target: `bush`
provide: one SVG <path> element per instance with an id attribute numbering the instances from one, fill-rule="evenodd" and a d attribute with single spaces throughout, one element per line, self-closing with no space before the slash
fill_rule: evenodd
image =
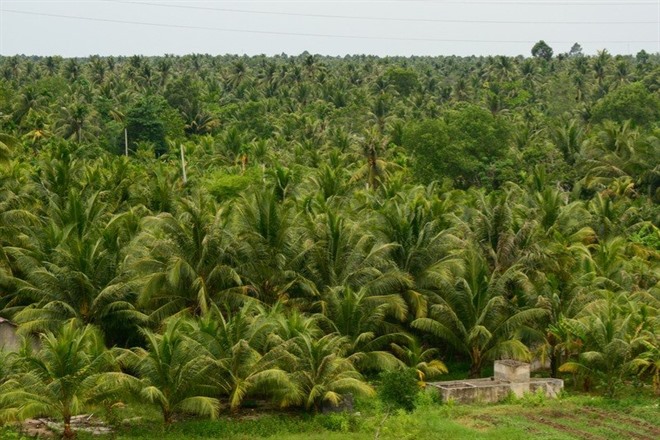
<path id="1" fill-rule="evenodd" d="M 401 408 L 410 411 L 414 410 L 420 389 L 416 370 L 411 367 L 406 369 L 400 369 L 384 372 L 380 375 L 379 398 L 385 405 L 393 409 L 397 409 Z"/>
<path id="2" fill-rule="evenodd" d="M 244 174 L 224 174 L 220 172 L 214 174 L 207 180 L 206 185 L 209 192 L 219 201 L 223 201 L 238 197 L 251 185 L 262 180 L 261 172 L 257 168 L 252 168 L 247 170 Z"/>

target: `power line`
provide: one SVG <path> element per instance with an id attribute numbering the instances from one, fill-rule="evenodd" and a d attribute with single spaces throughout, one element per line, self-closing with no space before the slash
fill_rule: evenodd
<path id="1" fill-rule="evenodd" d="M 637 0 L 623 1 L 619 0 L 609 1 L 595 0 L 591 1 L 585 0 L 576 1 L 528 0 L 465 0 L 461 1 L 443 0 L 283 0 L 279 1 L 253 0 L 241 0 L 240 3 L 279 4 L 283 3 L 300 4 L 320 3 L 331 4 L 352 4 L 359 3 L 366 4 L 371 3 L 384 4 L 388 3 L 397 4 L 423 3 L 441 5 L 514 5 L 559 6 L 657 6 L 657 2 L 652 0 L 641 1 Z M 112 0 L 64 0 L 59 3 L 97 3 L 110 1 Z M 240 2 L 237 0 L 195 0 L 195 3 L 235 3 Z M 2 0 L 6 3 L 44 3 L 44 0 Z M 163 3 L 174 2 L 179 0 L 164 0 Z"/>
<path id="2" fill-rule="evenodd" d="M 126 4 L 142 6 L 151 6 L 169 8 L 221 12 L 240 13 L 262 15 L 285 16 L 317 18 L 332 19 L 366 20 L 373 21 L 410 22 L 449 23 L 472 24 L 527 24 L 532 25 L 541 24 L 564 25 L 620 25 L 643 24 L 657 24 L 656 20 L 648 21 L 524 21 L 502 20 L 482 20 L 448 19 L 412 18 L 355 16 L 328 14 L 306 13 L 254 10 L 233 8 L 199 6 L 146 2 L 139 1 L 105 0 L 111 3 Z"/>
<path id="3" fill-rule="evenodd" d="M 468 39 L 446 39 L 426 38 L 404 37 L 389 37 L 311 33 L 253 30 L 230 28 L 169 24 L 137 21 L 90 17 L 34 12 L 10 9 L 2 9 L 2 12 L 7 13 L 68 19 L 86 21 L 124 24 L 181 29 L 244 33 L 268 35 L 293 36 L 351 39 L 376 40 L 401 41 L 438 42 L 477 43 L 503 43 L 526 44 L 533 43 L 536 41 L 526 40 L 490 40 Z M 656 43 L 656 40 L 651 40 L 609 41 L 604 40 L 600 41 L 582 41 L 583 44 L 619 43 L 623 44 L 646 43 Z M 575 41 L 549 41 L 550 43 L 569 44 Z"/>

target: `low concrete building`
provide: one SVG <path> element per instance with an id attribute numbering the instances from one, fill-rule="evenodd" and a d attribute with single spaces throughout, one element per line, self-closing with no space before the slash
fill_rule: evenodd
<path id="1" fill-rule="evenodd" d="M 19 351 L 22 342 L 20 336 L 17 335 L 17 326 L 9 320 L 0 317 L 0 350 L 13 351 Z"/>
<path id="2" fill-rule="evenodd" d="M 541 390 L 548 397 L 555 398 L 563 388 L 563 380 L 551 378 L 530 378 L 530 364 L 512 360 L 495 361 L 493 377 L 480 379 L 449 381 L 428 383 L 427 385 L 439 393 L 443 402 L 451 400 L 460 403 L 471 403 L 476 402 L 493 403 L 504 399 L 511 393 L 518 397 L 522 397 L 526 393 L 535 393 Z"/>

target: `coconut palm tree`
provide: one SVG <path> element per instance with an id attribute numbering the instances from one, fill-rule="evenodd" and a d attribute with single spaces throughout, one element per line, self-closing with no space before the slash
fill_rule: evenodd
<path id="1" fill-rule="evenodd" d="M 436 348 L 425 348 L 416 338 L 411 337 L 406 346 L 393 343 L 391 346 L 392 350 L 397 357 L 402 360 L 407 367 L 415 369 L 420 382 L 423 382 L 437 378 L 439 376 L 448 372 L 446 365 L 438 358 L 439 350 Z"/>
<path id="2" fill-rule="evenodd" d="M 236 208 L 234 220 L 237 233 L 238 270 L 250 293 L 260 300 L 269 304 L 302 296 L 303 300 L 313 289 L 298 270 L 301 247 L 300 234 L 296 233 L 293 205 L 285 200 L 282 204 L 278 199 L 278 190 L 269 187 L 262 191 L 258 191 L 243 198 Z"/>
<path id="3" fill-rule="evenodd" d="M 41 335 L 39 350 L 32 351 L 30 344 L 26 345 L 15 361 L 14 372 L 7 381 L 0 386 L 0 417 L 5 420 L 17 419 L 21 420 L 39 415 L 59 416 L 64 424 L 64 438 L 71 438 L 76 436 L 71 427 L 71 417 L 82 411 L 94 402 L 120 395 L 122 385 L 126 378 L 118 370 L 113 353 L 105 347 L 100 332 L 91 325 L 81 326 L 73 319 L 62 325 L 57 333 L 47 332 Z"/>
<path id="4" fill-rule="evenodd" d="M 529 350 L 520 339 L 522 331 L 531 331 L 529 327 L 534 321 L 543 318 L 548 311 L 539 307 L 530 307 L 524 304 L 532 286 L 520 266 L 514 265 L 502 273 L 491 272 L 484 257 L 472 248 L 464 255 L 464 273 L 449 278 L 443 287 L 437 303 L 431 306 L 429 318 L 418 318 L 411 323 L 412 327 L 436 336 L 470 359 L 471 363 L 469 377 L 478 377 L 485 361 L 505 357 L 524 360 L 529 358 Z"/>
<path id="5" fill-rule="evenodd" d="M 228 406 L 231 412 L 237 412 L 245 398 L 251 394 L 258 391 L 270 396 L 284 406 L 297 399 L 297 390 L 287 374 L 280 366 L 285 360 L 291 366 L 291 355 L 279 345 L 272 346 L 270 342 L 277 325 L 265 308 L 250 300 L 238 313 L 228 313 L 226 318 L 215 305 L 206 314 L 193 323 L 192 337 L 205 349 L 205 353 L 216 363 L 216 376 L 213 380 L 222 395 L 227 396 Z"/>
<path id="6" fill-rule="evenodd" d="M 18 145 L 18 140 L 8 134 L 0 133 L 0 163 L 8 162 L 12 154 L 12 150 Z"/>
<path id="7" fill-rule="evenodd" d="M 117 218 L 112 219 L 107 211 L 107 205 L 99 200 L 103 197 L 96 192 L 87 197 L 72 189 L 65 201 L 54 196 L 44 214 L 50 217 L 47 222 L 37 217 L 21 217 L 31 221 L 33 226 L 26 230 L 21 241 L 14 246 L 5 246 L 4 251 L 13 270 L 4 278 L 10 287 L 5 295 L 6 305 L 5 311 L 22 324 L 26 332 L 49 330 L 53 331 L 68 319 L 76 319 L 85 324 L 93 323 L 106 329 L 110 326 L 121 332 L 112 334 L 120 339 L 110 339 L 120 343 L 132 326 L 142 323 L 144 316 L 136 311 L 131 301 L 131 292 L 128 286 L 119 282 L 119 270 L 122 229 L 122 221 Z M 20 218 L 15 211 L 14 218 Z"/>
<path id="8" fill-rule="evenodd" d="M 401 363 L 387 350 L 390 343 L 397 342 L 403 343 L 407 339 L 396 321 L 404 321 L 407 316 L 407 307 L 401 296 L 395 293 L 378 295 L 366 289 L 355 291 L 349 288 L 336 287 L 327 297 L 327 307 L 319 323 L 321 327 L 326 327 L 331 332 L 345 337 L 348 344 L 347 353 L 354 365 L 362 371 L 394 368 Z"/>
<path id="9" fill-rule="evenodd" d="M 389 138 L 381 134 L 378 130 L 374 128 L 366 133 L 361 144 L 362 148 L 362 153 L 365 163 L 353 174 L 352 181 L 359 181 L 365 179 L 368 188 L 373 189 L 377 188 L 389 175 L 393 171 L 400 167 L 396 163 L 386 161 L 383 157 L 386 148 L 389 143 Z"/>
<path id="10" fill-rule="evenodd" d="M 413 318 L 424 317 L 428 311 L 428 297 L 435 295 L 436 281 L 441 272 L 448 270 L 452 264 L 458 264 L 458 260 L 454 255 L 456 250 L 462 246 L 462 241 L 454 235 L 448 220 L 453 210 L 451 201 L 438 201 L 431 193 L 432 189 L 418 187 L 406 193 L 400 193 L 386 204 L 378 212 L 381 221 L 375 226 L 384 237 L 385 241 L 394 245 L 390 253 L 390 258 L 403 273 L 407 274 L 412 282 L 399 292 L 406 301 Z"/>
<path id="11" fill-rule="evenodd" d="M 562 364 L 559 371 L 572 373 L 583 379 L 585 389 L 589 388 L 593 380 L 597 380 L 600 385 L 604 387 L 606 394 L 612 398 L 620 387 L 625 376 L 638 370 L 640 363 L 634 361 L 645 347 L 646 338 L 639 332 L 640 328 L 635 325 L 636 319 L 634 310 L 625 310 L 627 307 L 616 304 L 617 300 L 613 294 L 605 292 L 606 298 L 595 301 L 584 309 L 583 313 L 577 319 L 566 319 L 560 325 L 565 326 L 570 334 L 581 342 L 580 351 L 577 357 Z"/>
<path id="12" fill-rule="evenodd" d="M 135 251 L 128 259 L 127 266 L 140 288 L 140 302 L 151 309 L 151 319 L 156 323 L 183 310 L 187 310 L 196 315 L 201 315 L 207 312 L 214 301 L 228 301 L 234 304 L 241 299 L 240 278 L 232 264 L 231 236 L 227 234 L 225 214 L 220 210 L 213 217 L 214 207 L 211 200 L 203 194 L 198 194 L 196 199 L 183 199 L 178 206 L 178 215 L 163 213 L 145 219 L 143 231 L 134 244 Z"/>
<path id="13" fill-rule="evenodd" d="M 145 401 L 157 405 L 161 410 L 164 423 L 168 425 L 172 423 L 177 413 L 193 413 L 215 418 L 219 410 L 219 401 L 214 396 L 216 388 L 208 376 L 215 371 L 213 359 L 206 355 L 205 349 L 187 334 L 192 330 L 184 316 L 167 320 L 163 334 L 158 334 L 143 329 L 143 334 L 147 347 L 124 351 L 120 358 L 120 362 L 135 370 L 138 380 L 131 380 L 128 387 Z"/>
<path id="14" fill-rule="evenodd" d="M 315 338 L 307 334 L 302 334 L 290 340 L 287 348 L 295 357 L 293 380 L 299 388 L 302 404 L 308 410 L 313 408 L 317 413 L 326 402 L 336 407 L 342 400 L 344 395 L 350 393 L 357 396 L 373 396 L 375 393 L 372 387 L 367 384 L 349 359 L 345 357 L 349 344 L 345 338 L 335 334 L 329 334 L 319 338 Z"/>

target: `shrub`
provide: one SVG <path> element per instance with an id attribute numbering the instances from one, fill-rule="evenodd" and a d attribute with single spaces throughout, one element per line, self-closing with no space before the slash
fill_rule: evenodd
<path id="1" fill-rule="evenodd" d="M 383 372 L 380 376 L 381 383 L 378 391 L 379 397 L 384 404 L 393 409 L 397 409 L 401 408 L 410 411 L 414 410 L 416 405 L 417 397 L 420 391 L 417 374 L 415 368 L 407 368 Z"/>

